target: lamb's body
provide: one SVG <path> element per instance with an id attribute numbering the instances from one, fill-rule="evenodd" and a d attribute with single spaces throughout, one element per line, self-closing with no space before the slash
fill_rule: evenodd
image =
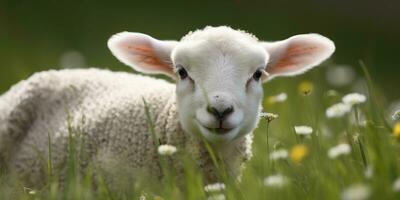
<path id="1" fill-rule="evenodd" d="M 144 167 L 156 177 L 160 176 L 158 157 L 148 125 L 143 99 L 147 102 L 157 136 L 163 144 L 169 144 L 177 146 L 179 150 L 188 149 L 195 156 L 199 166 L 206 171 L 209 180 L 215 179 L 212 162 L 199 139 L 185 133 L 181 130 L 176 108 L 175 85 L 165 81 L 143 76 L 119 72 L 112 72 L 105 70 L 90 69 L 88 70 L 68 70 L 41 72 L 34 75 L 30 78 L 17 84 L 0 97 L 0 156 L 9 168 L 25 175 L 30 183 L 35 184 L 44 180 L 48 150 L 48 134 L 51 135 L 52 151 L 52 160 L 55 167 L 65 168 L 68 153 L 68 133 L 73 133 L 74 137 L 84 141 L 80 161 L 81 166 L 86 166 L 90 162 L 96 163 L 98 167 L 107 170 L 114 161 L 123 161 L 125 167 L 136 169 Z M 224 147 L 224 153 L 231 166 L 232 170 L 236 169 L 250 147 L 249 143 L 245 143 L 245 136 Z"/>

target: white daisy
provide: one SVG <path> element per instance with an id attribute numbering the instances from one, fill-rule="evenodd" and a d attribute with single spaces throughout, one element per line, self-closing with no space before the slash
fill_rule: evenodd
<path id="1" fill-rule="evenodd" d="M 333 105 L 326 110 L 326 116 L 329 118 L 338 118 L 342 117 L 349 112 L 350 112 L 351 108 L 352 107 L 348 104 L 340 103 Z"/>
<path id="2" fill-rule="evenodd" d="M 225 188 L 225 184 L 223 183 L 212 183 L 214 184 L 209 184 L 204 187 L 204 191 L 207 192 L 220 192 L 224 190 Z"/>
<path id="3" fill-rule="evenodd" d="M 280 150 L 276 150 L 270 153 L 270 159 L 273 160 L 286 159 L 288 156 L 288 151 L 284 149 L 278 149 Z"/>
<path id="4" fill-rule="evenodd" d="M 392 119 L 395 121 L 400 120 L 400 110 L 397 110 L 397 112 L 396 110 L 392 116 Z"/>
<path id="5" fill-rule="evenodd" d="M 285 93 L 282 93 L 275 95 L 268 98 L 268 100 L 272 103 L 278 103 L 286 101 L 287 97 L 287 94 Z"/>
<path id="6" fill-rule="evenodd" d="M 343 143 L 338 145 L 329 149 L 328 153 L 328 157 L 332 159 L 334 159 L 340 156 L 341 155 L 346 155 L 350 153 L 351 152 L 351 148 L 349 144 Z"/>
<path id="7" fill-rule="evenodd" d="M 288 183 L 287 177 L 284 176 L 279 174 L 276 174 L 274 175 L 269 176 L 264 179 L 264 185 L 268 187 L 278 187 L 278 188 L 282 187 Z"/>
<path id="8" fill-rule="evenodd" d="M 296 134 L 306 136 L 306 135 L 310 135 L 313 131 L 313 129 L 311 127 L 307 126 L 296 126 L 294 127 L 295 129 Z"/>
<path id="9" fill-rule="evenodd" d="M 394 182 L 392 187 L 393 191 L 398 192 L 400 192 L 400 177 L 398 178 L 394 181 Z"/>
<path id="10" fill-rule="evenodd" d="M 343 191 L 341 195 L 342 199 L 343 200 L 363 200 L 368 199 L 371 193 L 370 189 L 368 186 L 360 184 L 356 185 L 351 186 Z"/>
<path id="11" fill-rule="evenodd" d="M 158 148 L 158 152 L 160 155 L 164 155 L 169 156 L 174 154 L 175 152 L 176 154 L 177 148 L 175 146 L 169 145 L 160 145 Z"/>
<path id="12" fill-rule="evenodd" d="M 350 105 L 354 105 L 364 103 L 366 100 L 366 96 L 362 94 L 356 93 L 352 93 L 347 95 L 342 98 L 343 103 Z"/>
<path id="13" fill-rule="evenodd" d="M 268 123 L 272 121 L 273 121 L 273 120 L 278 118 L 278 115 L 273 113 L 262 112 L 258 115 L 261 117 L 266 119 Z"/>

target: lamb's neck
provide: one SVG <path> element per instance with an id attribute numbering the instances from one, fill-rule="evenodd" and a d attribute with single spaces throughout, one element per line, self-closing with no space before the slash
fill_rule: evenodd
<path id="1" fill-rule="evenodd" d="M 199 138 L 189 135 L 190 139 L 186 140 L 186 147 L 190 149 L 189 151 L 194 157 L 198 162 L 200 168 L 205 176 L 207 182 L 214 182 L 218 181 L 221 174 L 215 164 L 215 161 L 217 161 L 220 169 L 224 168 L 229 175 L 233 177 L 237 177 L 240 173 L 241 168 L 243 163 L 250 158 L 251 155 L 249 154 L 251 146 L 249 142 L 249 136 L 244 136 L 233 141 L 228 143 L 220 144 L 211 143 Z M 213 153 L 217 160 L 213 160 Z M 211 150 L 207 147 L 211 147 Z"/>
<path id="2" fill-rule="evenodd" d="M 177 146 L 180 150 L 189 153 L 196 161 L 198 165 L 205 175 L 207 182 L 213 182 L 218 180 L 218 177 L 215 165 L 207 145 L 212 148 L 212 153 L 223 163 L 230 174 L 237 175 L 243 162 L 251 157 L 250 153 L 251 151 L 251 140 L 252 134 L 246 135 L 229 142 L 219 144 L 208 142 L 200 136 L 195 136 L 194 134 L 186 133 L 182 128 L 180 124 L 179 119 L 175 98 L 171 98 L 171 100 L 167 103 L 165 111 L 168 117 L 165 123 L 165 132 L 164 139 L 165 143 Z"/>

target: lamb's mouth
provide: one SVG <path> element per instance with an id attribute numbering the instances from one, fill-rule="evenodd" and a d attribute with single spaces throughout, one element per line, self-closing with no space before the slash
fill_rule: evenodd
<path id="1" fill-rule="evenodd" d="M 206 129 L 210 132 L 213 133 L 220 135 L 223 135 L 228 133 L 232 130 L 234 129 L 217 128 L 211 128 L 203 127 Z"/>
<path id="2" fill-rule="evenodd" d="M 223 127 L 217 128 L 212 128 L 205 126 L 197 120 L 195 120 L 199 128 L 204 131 L 214 135 L 225 136 L 237 129 L 237 127 L 229 128 L 221 128 Z"/>

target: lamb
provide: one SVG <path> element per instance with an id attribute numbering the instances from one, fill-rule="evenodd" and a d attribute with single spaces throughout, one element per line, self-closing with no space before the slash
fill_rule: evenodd
<path id="1" fill-rule="evenodd" d="M 161 178 L 160 165 L 154 139 L 150 133 L 146 108 L 154 125 L 156 136 L 159 143 L 177 146 L 179 151 L 186 151 L 195 158 L 197 165 L 205 175 L 206 182 L 215 182 L 218 178 L 216 170 L 202 140 L 209 142 L 214 150 L 220 153 L 228 169 L 234 175 L 238 175 L 240 167 L 251 155 L 252 132 L 258 124 L 263 92 L 262 84 L 278 76 L 291 76 L 301 74 L 329 58 L 335 49 L 333 42 L 327 38 L 317 34 L 304 34 L 294 36 L 282 41 L 272 42 L 259 41 L 254 35 L 225 26 L 207 28 L 190 32 L 179 41 L 158 40 L 145 34 L 124 32 L 111 36 L 107 45 L 115 57 L 135 70 L 147 74 L 164 74 L 175 80 L 176 85 L 163 80 L 135 74 L 95 69 L 78 69 L 52 70 L 35 74 L 28 79 L 20 82 L 0 97 L 0 161 L 9 169 L 16 171 L 32 186 L 44 181 L 46 176 L 43 160 L 49 155 L 48 146 L 49 138 L 53 150 L 51 158 L 54 167 L 63 170 L 67 159 L 68 145 L 68 137 L 80 138 L 84 141 L 82 157 L 78 162 L 84 168 L 93 163 L 105 172 L 112 171 L 113 163 L 122 161 L 127 168 L 139 171 L 144 168 L 154 177 Z"/>

